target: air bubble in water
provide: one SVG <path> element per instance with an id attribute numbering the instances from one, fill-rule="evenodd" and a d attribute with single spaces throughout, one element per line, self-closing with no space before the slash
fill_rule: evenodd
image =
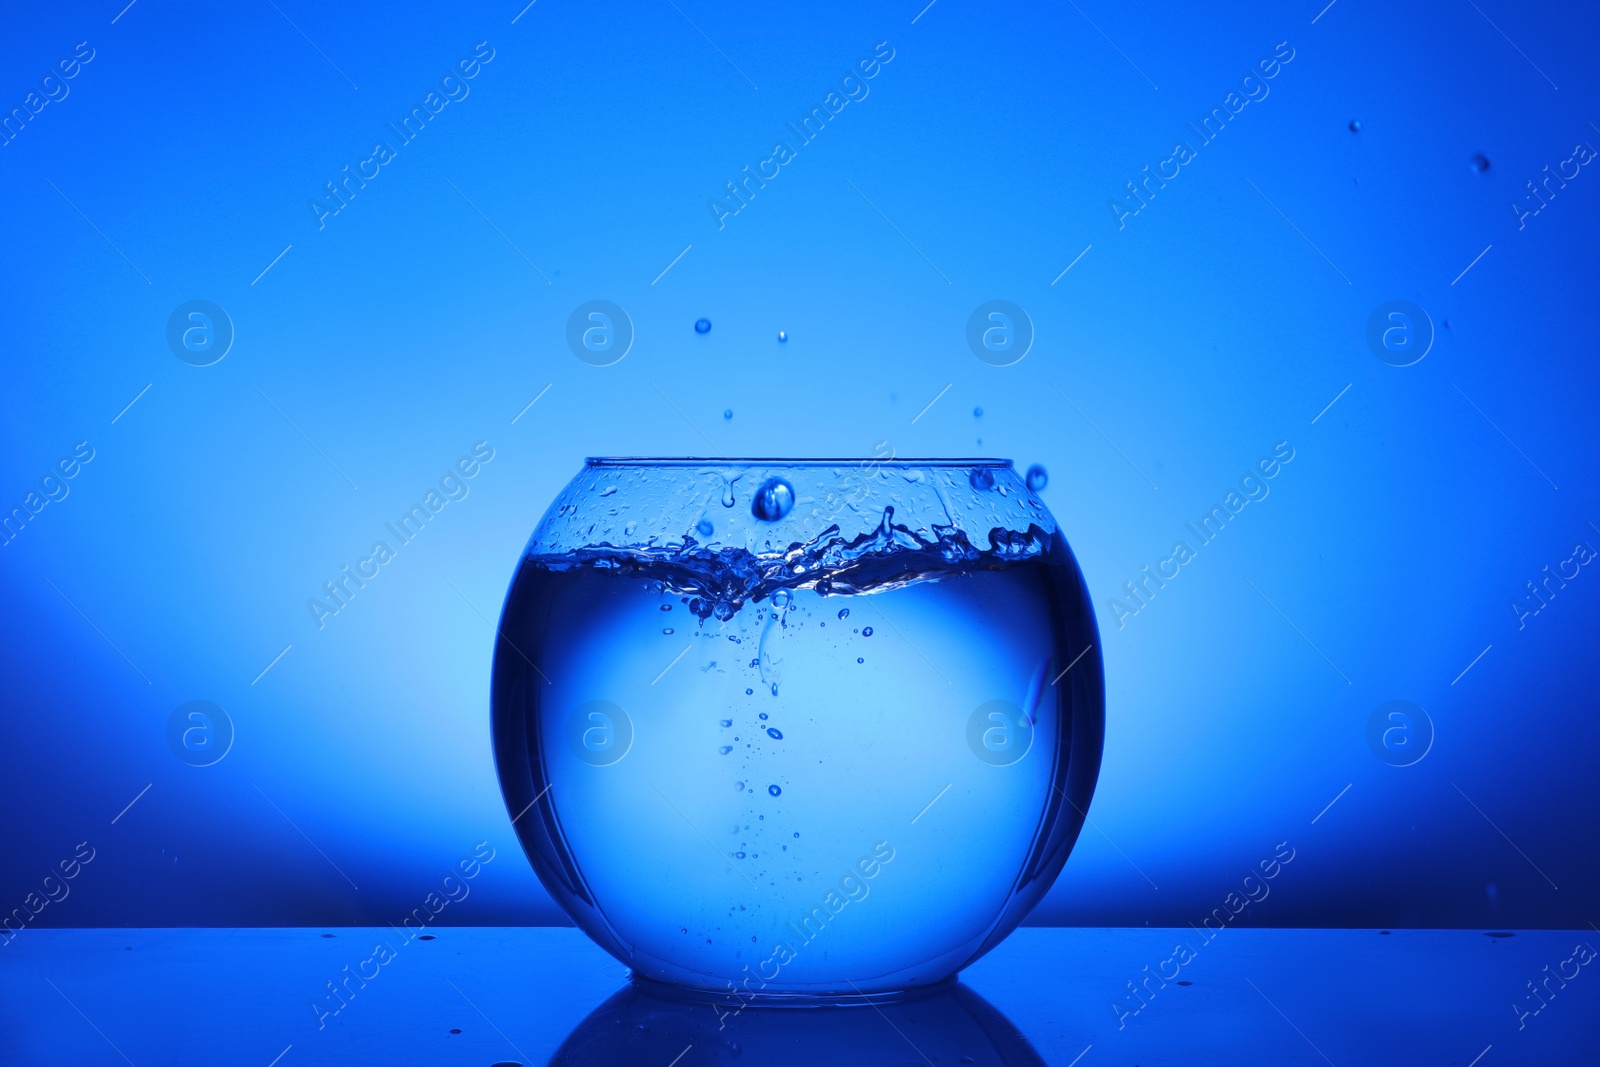
<path id="1" fill-rule="evenodd" d="M 1361 129 L 1361 124 L 1359 120 L 1351 120 L 1348 126 L 1351 133 L 1359 133 Z"/>
<path id="2" fill-rule="evenodd" d="M 785 607 L 791 602 L 791 593 L 787 590 L 781 589 L 776 591 L 772 595 L 772 600 L 773 606 L 780 609 Z"/>
<path id="3" fill-rule="evenodd" d="M 783 737 L 781 731 L 774 727 L 768 727 L 767 732 L 768 736 L 776 740 L 781 740 Z"/>
<path id="4" fill-rule="evenodd" d="M 718 750 L 720 754 L 726 755 L 732 752 L 732 745 L 722 745 Z"/>
<path id="5" fill-rule="evenodd" d="M 1045 488 L 1048 482 L 1048 472 L 1042 465 L 1034 464 L 1029 467 L 1025 477 L 1026 485 L 1031 492 L 1038 493 Z"/>
<path id="6" fill-rule="evenodd" d="M 780 477 L 772 477 L 763 482 L 756 492 L 752 504 L 752 513 L 759 519 L 770 522 L 779 520 L 791 511 L 795 502 L 794 490 L 790 483 Z"/>
<path id="7" fill-rule="evenodd" d="M 788 339 L 786 331 L 780 330 L 778 333 L 777 338 L 780 343 L 786 343 L 787 339 Z"/>
<path id="8" fill-rule="evenodd" d="M 719 725 L 724 728 L 730 728 L 732 725 L 732 718 L 727 718 L 720 720 Z"/>
<path id="9" fill-rule="evenodd" d="M 706 334 L 711 328 L 711 323 L 709 319 L 703 317 L 696 320 L 694 327 L 695 331 L 700 334 Z"/>
<path id="10" fill-rule="evenodd" d="M 768 786 L 768 791 L 771 796 L 776 797 L 781 794 L 781 789 L 776 783 Z"/>
<path id="11" fill-rule="evenodd" d="M 847 619 L 851 611 L 847 608 L 839 610 L 837 617 L 841 620 Z"/>
<path id="12" fill-rule="evenodd" d="M 981 418 L 983 415 L 983 409 L 980 407 L 975 407 L 973 411 L 974 418 Z"/>
<path id="13" fill-rule="evenodd" d="M 697 532 L 703 537 L 710 537 L 714 531 L 714 525 L 707 519 L 702 518 L 696 525 Z"/>
<path id="14" fill-rule="evenodd" d="M 731 420 L 733 416 L 733 413 L 731 409 L 725 409 L 723 416 L 725 420 Z"/>
<path id="15" fill-rule="evenodd" d="M 1491 165 L 1489 159 L 1481 153 L 1473 155 L 1469 163 L 1474 171 L 1481 174 L 1489 171 Z"/>

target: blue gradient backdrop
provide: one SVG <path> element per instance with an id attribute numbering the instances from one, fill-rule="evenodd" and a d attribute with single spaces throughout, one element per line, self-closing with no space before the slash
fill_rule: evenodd
<path id="1" fill-rule="evenodd" d="M 0 36 L 0 107 L 25 109 L 0 148 L 0 506 L 12 510 L 79 441 L 95 454 L 0 550 L 5 912 L 86 840 L 96 855 L 36 925 L 376 924 L 403 916 L 480 840 L 499 852 L 446 922 L 559 921 L 516 847 L 490 765 L 487 705 L 492 626 L 521 545 L 586 454 L 871 455 L 997 455 L 1049 468 L 1045 498 L 1065 527 L 1096 597 L 1110 692 L 1104 773 L 1084 837 L 1036 922 L 1175 925 L 1200 919 L 1282 840 L 1297 858 L 1241 924 L 1578 927 L 1600 919 L 1595 770 L 1600 573 L 1587 565 L 1521 626 L 1511 603 L 1583 543 L 1600 548 L 1594 314 L 1600 173 L 1587 164 L 1519 223 L 1526 182 L 1600 140 L 1593 6 L 1489 3 L 1173 6 L 783 5 L 511 3 L 389 6 L 113 2 L 12 7 Z M 321 630 L 305 605 L 480 440 L 495 459 Z M 1120 627 L 1111 602 L 1281 441 L 1295 458 L 1194 560 Z M 456 100 L 321 227 L 310 204 L 483 41 L 493 54 Z M 580 362 L 563 340 L 568 314 L 596 297 L 625 307 L 637 333 L 628 357 L 605 369 Z M 988 366 L 965 343 L 968 314 L 995 297 L 1025 308 L 1037 339 L 1018 365 Z M 226 308 L 237 340 L 212 367 L 180 362 L 163 336 L 172 310 L 195 298 Z M 1424 360 L 1391 367 L 1366 342 L 1368 316 L 1389 299 L 1424 307 L 1437 334 Z M 168 747 L 167 719 L 191 699 L 225 708 L 236 737 L 221 762 L 194 768 Z M 1393 767 L 1367 743 L 1368 718 L 1390 699 L 1425 708 L 1435 736 L 1420 762 Z M 882 41 L 894 55 L 809 145 L 788 130 Z M 1282 43 L 1294 55 L 1209 145 L 1190 130 Z M 782 138 L 798 155 L 721 226 L 708 202 Z M 1111 202 L 1182 139 L 1197 155 L 1121 226 Z M 26 100 L 81 41 L 94 55 L 35 115 Z"/>

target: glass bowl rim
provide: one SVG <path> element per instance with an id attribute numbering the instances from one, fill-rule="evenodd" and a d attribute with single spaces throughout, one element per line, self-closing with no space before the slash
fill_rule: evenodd
<path id="1" fill-rule="evenodd" d="M 585 459 L 586 467 L 628 467 L 747 466 L 834 467 L 849 465 L 872 465 L 914 468 L 975 468 L 1013 469 L 1015 463 L 1010 459 L 987 457 L 950 458 L 946 457 L 920 458 L 835 457 L 831 458 L 806 457 L 794 458 L 772 457 L 688 457 L 592 456 Z"/>

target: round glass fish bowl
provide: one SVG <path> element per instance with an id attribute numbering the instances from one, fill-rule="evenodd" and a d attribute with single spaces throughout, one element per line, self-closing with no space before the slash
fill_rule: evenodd
<path id="1" fill-rule="evenodd" d="M 546 512 L 522 555 L 504 607 L 492 670 L 493 739 L 501 788 L 521 842 L 542 884 L 576 924 L 655 992 L 774 1005 L 893 999 L 940 986 L 1008 935 L 1048 891 L 1080 832 L 1099 770 L 1104 728 L 1103 670 L 1090 598 L 1059 524 L 1007 460 L 740 460 L 591 458 Z"/>

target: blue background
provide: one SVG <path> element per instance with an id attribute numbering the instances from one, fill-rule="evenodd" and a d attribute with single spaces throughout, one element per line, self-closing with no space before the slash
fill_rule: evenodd
<path id="1" fill-rule="evenodd" d="M 1108 746 L 1090 827 L 1035 922 L 1174 926 L 1201 919 L 1283 840 L 1297 857 L 1239 924 L 1581 927 L 1597 919 L 1596 648 L 1600 577 L 1588 566 L 1521 628 L 1509 604 L 1581 542 L 1600 548 L 1593 309 L 1600 175 L 1589 165 L 1521 228 L 1510 204 L 1581 141 L 1599 146 L 1594 9 L 1497 3 L 1174 6 L 780 5 L 510 3 L 345 7 L 137 1 L 15 9 L 0 34 L 0 108 L 12 109 L 82 40 L 95 56 L 0 152 L 0 505 L 9 512 L 81 440 L 96 455 L 0 553 L 3 853 L 0 910 L 16 908 L 82 840 L 97 853 L 36 925 L 269 925 L 397 922 L 483 839 L 498 857 L 441 922 L 559 922 L 515 845 L 493 775 L 486 723 L 492 625 L 521 545 L 585 455 L 873 455 L 996 455 L 1048 467 L 1047 501 L 1067 531 L 1097 601 L 1108 680 Z M 496 452 L 458 500 L 319 631 L 305 605 L 480 440 Z M 1282 440 L 1296 457 L 1168 586 L 1119 629 L 1109 602 Z M 483 40 L 495 58 L 322 229 L 309 204 Z M 882 41 L 894 59 L 721 229 L 709 204 Z M 597 369 L 566 347 L 567 316 L 597 297 L 626 308 L 637 338 L 621 363 Z M 1025 308 L 1037 340 L 1014 367 L 982 363 L 964 340 L 972 309 L 997 297 Z M 193 298 L 225 307 L 238 336 L 221 362 L 197 369 L 167 348 L 168 315 Z M 1424 307 L 1437 335 L 1421 363 L 1397 369 L 1367 346 L 1368 316 L 1396 298 Z M 167 719 L 191 699 L 224 707 L 237 736 L 220 763 L 193 768 L 167 745 Z M 1368 718 L 1390 699 L 1422 706 L 1435 736 L 1419 763 L 1392 767 L 1367 743 Z M 1189 130 L 1284 40 L 1294 56 L 1210 145 Z M 1121 229 L 1108 203 L 1182 138 L 1198 156 Z"/>

